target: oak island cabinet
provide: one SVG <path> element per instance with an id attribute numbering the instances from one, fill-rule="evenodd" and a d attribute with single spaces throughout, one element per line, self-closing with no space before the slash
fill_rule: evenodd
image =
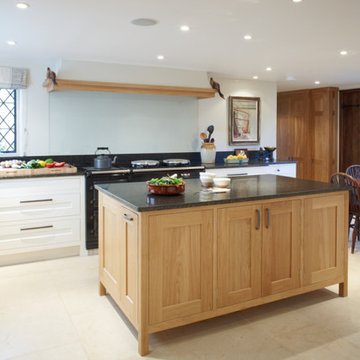
<path id="1" fill-rule="evenodd" d="M 144 356 L 149 351 L 148 336 L 152 333 L 229 313 L 318 289 L 333 284 L 339 284 L 340 296 L 347 296 L 347 227 L 348 191 L 341 186 L 272 175 L 260 175 L 233 179 L 230 192 L 204 195 L 199 180 L 187 180 L 185 194 L 169 197 L 146 194 L 145 183 L 98 184 L 99 196 L 99 251 L 100 265 L 99 269 L 100 295 L 109 293 L 137 330 L 139 343 L 139 353 Z"/>

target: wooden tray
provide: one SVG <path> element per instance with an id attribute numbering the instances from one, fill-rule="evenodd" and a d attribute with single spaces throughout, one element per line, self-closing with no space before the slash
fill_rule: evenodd
<path id="1" fill-rule="evenodd" d="M 26 176 L 38 176 L 56 174 L 63 174 L 76 173 L 77 171 L 77 167 L 66 164 L 62 167 L 45 168 L 29 169 L 22 169 L 4 168 L 0 168 L 0 178 L 6 178 Z"/>

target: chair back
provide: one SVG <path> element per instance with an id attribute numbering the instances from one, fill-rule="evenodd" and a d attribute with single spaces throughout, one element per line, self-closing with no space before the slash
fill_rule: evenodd
<path id="1" fill-rule="evenodd" d="M 351 176 L 357 180 L 360 180 L 360 165 L 350 165 L 346 170 L 346 174 L 350 175 Z"/>
<path id="2" fill-rule="evenodd" d="M 356 179 L 349 175 L 345 173 L 339 172 L 341 173 L 336 173 L 331 176 L 330 178 L 330 182 L 336 184 L 344 185 L 348 185 L 350 187 L 349 206 L 349 212 L 353 214 L 360 214 L 360 185 L 358 181 Z"/>

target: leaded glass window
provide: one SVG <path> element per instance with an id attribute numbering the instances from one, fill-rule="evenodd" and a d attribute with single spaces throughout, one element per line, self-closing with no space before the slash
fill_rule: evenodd
<path id="1" fill-rule="evenodd" d="M 0 89 L 0 152 L 5 153 L 12 153 L 16 152 L 16 89 Z"/>

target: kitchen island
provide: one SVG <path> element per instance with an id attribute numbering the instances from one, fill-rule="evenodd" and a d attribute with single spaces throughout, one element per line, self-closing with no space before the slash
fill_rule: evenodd
<path id="1" fill-rule="evenodd" d="M 347 243 L 348 221 L 348 190 L 341 186 L 272 175 L 258 175 L 232 179 L 230 191 L 223 193 L 211 193 L 203 189 L 199 179 L 187 180 L 185 194 L 173 196 L 147 195 L 144 183 L 116 183 L 97 185 L 99 192 L 99 272 L 100 295 L 110 294 L 120 308 L 138 331 L 139 353 L 144 356 L 149 350 L 148 336 L 152 333 L 214 317 L 311 291 L 338 283 L 340 296 L 347 296 Z"/>

